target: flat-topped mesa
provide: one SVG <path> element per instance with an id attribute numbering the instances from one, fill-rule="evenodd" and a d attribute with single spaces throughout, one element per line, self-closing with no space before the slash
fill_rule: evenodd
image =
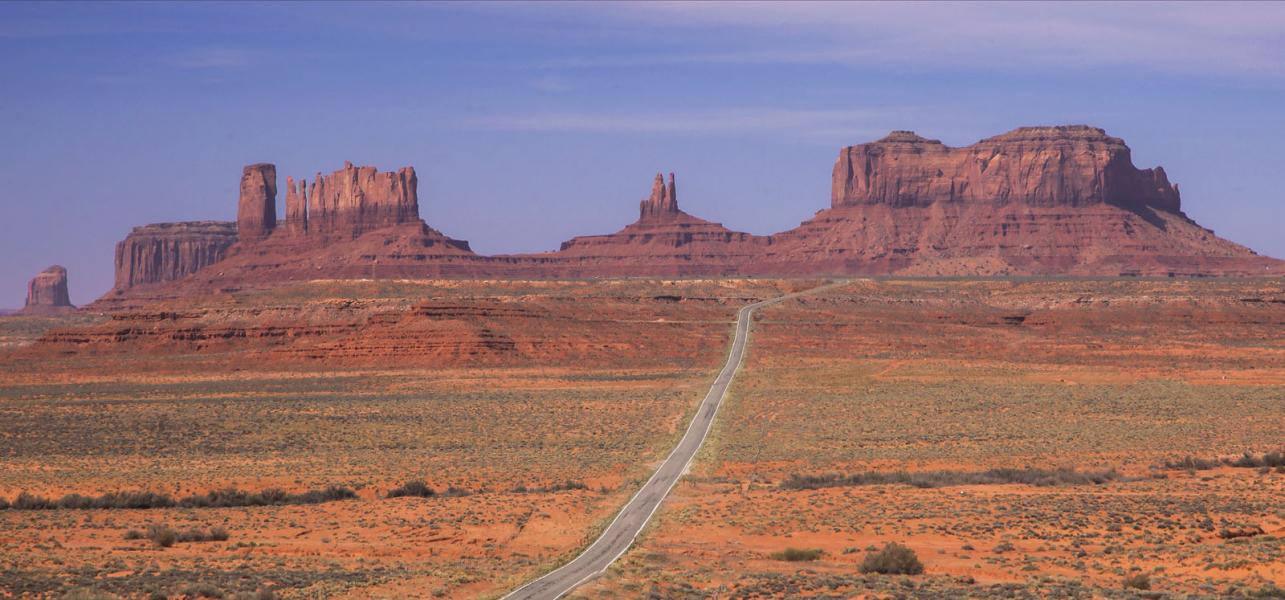
<path id="1" fill-rule="evenodd" d="M 405 167 L 395 172 L 380 173 L 374 166 L 355 167 L 347 161 L 344 168 L 327 175 L 318 174 L 306 194 L 301 188 L 294 202 L 306 202 L 306 231 L 311 235 L 318 235 L 355 238 L 368 231 L 399 224 L 420 222 L 417 194 L 417 177 L 413 167 Z"/>
<path id="2" fill-rule="evenodd" d="M 237 220 L 238 234 L 243 241 L 252 241 L 264 238 L 271 234 L 276 225 L 276 170 L 274 165 L 266 163 L 259 163 L 244 167 L 240 183 L 240 192 L 238 204 Z"/>
<path id="3" fill-rule="evenodd" d="M 675 178 L 672 171 L 669 175 L 669 182 L 666 186 L 662 173 L 657 173 L 655 177 L 649 198 L 640 202 L 640 212 L 639 221 L 669 220 L 681 213 L 677 205 Z"/>
<path id="4" fill-rule="evenodd" d="M 140 285 L 177 280 L 211 264 L 221 261 L 238 238 L 238 224 L 230 222 L 200 221 L 196 222 L 162 223 L 135 227 L 115 248 L 115 289 L 121 291 Z"/>
<path id="5" fill-rule="evenodd" d="M 1130 149 L 1121 139 L 1109 136 L 1102 129 L 1081 125 L 1048 127 L 1025 127 L 960 148 L 953 148 L 907 131 L 895 131 L 879 141 L 843 148 L 834 167 L 832 183 L 832 207 L 884 204 L 894 207 L 917 206 L 956 202 L 1003 204 L 1016 203 L 1042 207 L 1069 206 L 1074 207 L 1108 203 L 1138 211 L 1152 208 L 1180 214 L 1179 187 L 1170 184 L 1163 168 L 1137 169 L 1132 164 Z"/>
<path id="6" fill-rule="evenodd" d="M 36 313 L 74 308 L 70 301 L 67 278 L 67 271 L 63 266 L 53 265 L 36 275 L 28 284 L 24 313 Z"/>

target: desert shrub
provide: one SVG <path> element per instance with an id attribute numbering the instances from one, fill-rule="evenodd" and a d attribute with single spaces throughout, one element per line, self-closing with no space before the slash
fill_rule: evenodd
<path id="1" fill-rule="evenodd" d="M 924 568 L 914 551 L 907 547 L 894 542 L 889 542 L 880 550 L 868 553 L 860 566 L 861 573 L 902 574 L 916 575 L 923 572 Z"/>
<path id="2" fill-rule="evenodd" d="M 199 529 L 193 528 L 183 531 L 178 534 L 178 541 L 185 542 L 226 541 L 229 536 L 228 532 L 223 527 L 216 527 L 207 531 Z"/>
<path id="3" fill-rule="evenodd" d="M 431 488 L 422 480 L 413 480 L 407 482 L 400 486 L 391 490 L 387 494 L 387 498 L 410 497 L 415 497 L 430 498 L 436 496 L 436 492 Z"/>
<path id="4" fill-rule="evenodd" d="M 770 557 L 776 560 L 795 562 L 806 562 L 818 560 L 825 552 L 820 549 L 809 549 L 787 548 L 781 551 L 771 554 Z"/>
<path id="5" fill-rule="evenodd" d="M 234 488 L 210 491 L 205 494 L 185 497 L 178 502 L 178 506 L 190 508 L 235 507 L 310 504 L 315 504 L 332 501 L 356 498 L 356 492 L 346 487 L 333 485 L 321 490 L 312 490 L 297 494 L 288 493 L 281 489 L 273 488 L 254 493 Z"/>
<path id="6" fill-rule="evenodd" d="M 12 503 L 11 508 L 18 510 L 46 510 L 53 509 L 57 507 L 55 503 L 46 498 L 28 493 L 24 491 L 17 496 Z"/>
<path id="7" fill-rule="evenodd" d="M 10 508 L 10 504 L 9 504 L 8 500 L 4 499 L 5 498 L 0 498 L 0 510 L 5 510 Z"/>
<path id="8" fill-rule="evenodd" d="M 287 495 L 283 504 L 317 504 L 326 502 L 356 498 L 357 496 L 355 492 L 349 488 L 341 486 L 332 485 L 322 490 L 312 490 L 301 494 Z"/>
<path id="9" fill-rule="evenodd" d="M 235 600 L 275 600 L 276 597 L 274 592 L 267 588 L 261 588 L 253 593 L 239 593 L 232 597 Z"/>
<path id="10" fill-rule="evenodd" d="M 356 498 L 357 494 L 350 488 L 333 485 L 321 490 L 314 490 L 292 494 L 276 488 L 253 492 L 230 488 L 185 497 L 176 501 L 168 495 L 142 491 L 136 492 L 112 492 L 97 496 L 86 496 L 79 494 L 67 494 L 56 501 L 22 491 L 12 503 L 1 500 L 0 508 L 11 508 L 17 510 L 86 509 L 142 509 L 180 507 L 193 508 L 238 507 L 296 504 L 312 504 Z"/>
<path id="11" fill-rule="evenodd" d="M 1256 598 L 1285 599 L 1285 588 L 1281 588 L 1269 582 L 1265 584 L 1260 588 L 1249 593 L 1249 597 Z"/>
<path id="12" fill-rule="evenodd" d="M 1145 573 L 1139 573 L 1127 576 L 1123 581 L 1123 587 L 1126 589 L 1147 590 L 1151 590 L 1151 584 L 1149 576 Z"/>
<path id="13" fill-rule="evenodd" d="M 159 547 L 171 547 L 178 539 L 178 533 L 173 529 L 166 525 L 158 524 L 153 524 L 148 527 L 146 537 Z"/>
<path id="14" fill-rule="evenodd" d="M 69 494 L 62 497 L 57 503 L 58 508 L 67 509 L 141 509 L 174 507 L 175 503 L 173 499 L 166 495 L 140 491 L 138 492 L 111 492 L 95 497 L 84 496 L 79 494 Z"/>
<path id="15" fill-rule="evenodd" d="M 80 588 L 72 590 L 62 596 L 62 600 L 114 600 L 119 597 L 109 593 L 96 590 Z"/>
<path id="16" fill-rule="evenodd" d="M 1117 479 L 1119 475 L 1115 470 L 1086 471 L 1064 468 L 1050 470 L 1031 468 L 1016 469 L 1001 468 L 977 472 L 951 471 L 904 472 L 863 472 L 846 475 L 835 474 L 813 475 L 793 474 L 781 484 L 781 488 L 797 490 L 869 485 L 904 484 L 922 488 L 933 488 L 959 485 L 1020 484 L 1039 486 L 1099 484 Z"/>
<path id="17" fill-rule="evenodd" d="M 213 527 L 207 531 L 196 528 L 191 528 L 181 531 L 177 531 L 167 525 L 161 524 L 151 524 L 146 531 L 130 530 L 126 532 L 124 538 L 128 540 L 150 539 L 159 546 L 164 547 L 172 546 L 176 542 L 192 542 L 225 541 L 230 538 L 226 529 L 222 527 Z"/>
<path id="18" fill-rule="evenodd" d="M 193 584 L 186 587 L 182 590 L 182 594 L 190 598 L 210 598 L 219 599 L 224 597 L 224 593 L 218 588 L 209 584 Z"/>
<path id="19" fill-rule="evenodd" d="M 516 493 L 550 493 L 562 491 L 581 490 L 585 490 L 589 489 L 587 485 L 580 481 L 567 480 L 563 482 L 551 484 L 547 486 L 529 488 L 523 485 L 516 486 L 512 491 Z"/>
<path id="20" fill-rule="evenodd" d="M 1221 462 L 1217 460 L 1198 459 L 1190 456 L 1187 456 L 1177 461 L 1167 461 L 1162 465 L 1166 468 L 1180 470 L 1207 470 L 1215 468 L 1221 465 Z"/>
<path id="21" fill-rule="evenodd" d="M 442 494 L 443 497 L 461 497 L 470 496 L 471 492 L 465 489 L 453 486 L 449 486 Z"/>
<path id="22" fill-rule="evenodd" d="M 1167 461 L 1161 466 L 1171 469 L 1194 470 L 1207 470 L 1216 468 L 1224 465 L 1241 468 L 1258 468 L 1285 467 L 1285 449 L 1257 455 L 1247 452 L 1234 460 L 1224 459 L 1197 459 L 1189 456 L 1177 461 Z"/>
<path id="23" fill-rule="evenodd" d="M 1285 466 L 1285 450 L 1274 452 L 1269 452 L 1257 457 L 1248 452 L 1246 452 L 1239 458 L 1231 462 L 1231 466 L 1245 468 L 1251 468 L 1276 467 Z"/>

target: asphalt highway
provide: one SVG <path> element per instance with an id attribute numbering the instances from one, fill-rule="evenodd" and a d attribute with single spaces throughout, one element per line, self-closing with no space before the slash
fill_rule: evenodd
<path id="1" fill-rule="evenodd" d="M 803 295 L 843 284 L 836 283 L 747 305 L 738 311 L 734 339 L 726 362 L 697 411 L 683 436 L 667 458 L 619 513 L 599 538 L 572 561 L 526 584 L 505 596 L 503 600 L 554 600 L 568 593 L 584 582 L 603 572 L 629 548 L 677 482 L 686 472 L 709 432 L 729 386 L 740 367 L 747 345 L 752 316 L 757 309 Z"/>

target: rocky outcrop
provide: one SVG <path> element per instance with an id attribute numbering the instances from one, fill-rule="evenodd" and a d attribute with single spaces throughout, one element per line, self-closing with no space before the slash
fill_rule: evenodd
<path id="1" fill-rule="evenodd" d="M 135 227 L 116 247 L 115 272 L 115 290 L 126 290 L 136 286 L 177 280 L 223 259 L 230 248 L 238 239 L 238 224 L 229 222 L 200 221 L 196 222 L 162 223 Z"/>
<path id="2" fill-rule="evenodd" d="M 669 175 L 669 181 L 667 186 L 663 177 L 659 172 L 655 177 L 649 198 L 640 202 L 640 211 L 639 222 L 660 221 L 671 219 L 683 213 L 678 208 L 676 196 L 676 187 L 674 175 L 671 171 Z"/>
<path id="3" fill-rule="evenodd" d="M 307 207 L 307 184 L 306 180 L 295 181 L 293 177 L 287 176 L 286 210 L 284 231 L 290 235 L 298 236 L 306 234 L 308 230 Z"/>
<path id="4" fill-rule="evenodd" d="M 35 276 L 28 284 L 27 295 L 23 312 L 30 314 L 37 314 L 70 310 L 76 308 L 70 303 L 67 272 L 63 266 L 55 265 L 49 267 Z"/>
<path id="5" fill-rule="evenodd" d="M 655 177 L 649 198 L 640 202 L 640 216 L 636 222 L 613 234 L 577 237 L 563 243 L 559 251 L 550 255 L 525 255 L 539 263 L 531 265 L 531 271 L 561 277 L 640 275 L 725 275 L 737 273 L 742 265 L 761 252 L 761 246 L 771 242 L 767 238 L 730 230 L 722 225 L 693 216 L 679 209 L 674 174 L 670 173 L 668 183 L 659 172 Z"/>
<path id="6" fill-rule="evenodd" d="M 307 235 L 314 236 L 352 239 L 373 230 L 396 225 L 420 222 L 417 191 L 417 177 L 413 167 L 405 167 L 395 172 L 382 173 L 372 166 L 355 167 L 347 161 L 344 168 L 327 175 L 318 174 L 308 191 L 304 192 L 307 182 L 301 182 L 300 190 L 289 194 L 287 204 L 296 221 L 300 220 L 299 202 L 306 203 L 307 213 L 305 217 Z M 293 205 L 289 197 L 294 196 Z"/>
<path id="7" fill-rule="evenodd" d="M 1170 184 L 1163 169 L 1136 169 L 1132 164 L 1128 146 L 1100 129 L 1085 126 L 1025 127 L 961 148 L 952 148 L 906 131 L 896 131 L 876 142 L 844 148 L 836 161 L 832 183 L 832 207 L 793 230 L 775 235 L 770 253 L 751 267 L 758 273 L 804 270 L 819 273 L 897 273 L 923 275 L 1148 275 L 1157 276 L 1244 275 L 1281 275 L 1283 263 L 1222 239 L 1191 221 L 1181 211 L 1178 186 Z"/>
<path id="8" fill-rule="evenodd" d="M 1132 164 L 1130 150 L 1121 139 L 1109 136 L 1101 129 L 1080 125 L 1052 127 L 1025 127 L 961 148 L 953 148 L 907 131 L 896 131 L 876 142 L 843 148 L 836 162 L 832 182 L 832 208 L 879 204 L 895 207 L 924 207 L 939 203 L 983 203 L 996 206 L 1016 203 L 1036 207 L 1076 207 L 1107 203 L 1135 210 L 1157 209 L 1175 213 L 1180 212 L 1179 188 L 1170 184 L 1163 169 L 1137 169 Z"/>
<path id="9" fill-rule="evenodd" d="M 117 289 L 175 280 L 223 259 L 218 269 L 204 269 L 170 293 L 179 294 L 295 280 L 410 277 L 535 278 L 581 277 L 905 274 L 909 275 L 1278 276 L 1285 274 L 1285 264 L 1218 237 L 1182 214 L 1178 186 L 1170 183 L 1163 168 L 1136 169 L 1127 144 L 1095 127 L 1077 126 L 1025 127 L 957 149 L 907 131 L 896 131 L 879 140 L 842 149 L 833 169 L 831 206 L 792 230 L 764 237 L 738 232 L 687 213 L 679 207 L 674 175 L 655 175 L 649 196 L 639 203 L 639 219 L 613 234 L 581 236 L 564 242 L 557 252 L 479 257 L 465 242 L 444 235 L 419 219 L 416 170 L 408 166 L 392 173 L 350 164 L 310 182 L 286 178 L 284 222 L 275 223 L 275 167 L 263 164 L 247 166 L 242 178 L 237 224 L 160 225 L 137 229 L 117 249 Z"/>
<path id="10" fill-rule="evenodd" d="M 243 240 L 250 241 L 263 238 L 271 234 L 276 225 L 276 170 L 274 164 L 260 163 L 244 167 L 240 183 L 240 194 L 238 203 L 237 222 L 238 236 Z"/>

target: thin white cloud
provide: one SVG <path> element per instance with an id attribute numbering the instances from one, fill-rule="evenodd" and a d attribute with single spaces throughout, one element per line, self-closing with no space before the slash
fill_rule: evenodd
<path id="1" fill-rule="evenodd" d="M 715 3 L 643 2 L 576 6 L 585 19 L 646 29 L 732 31 L 752 31 L 756 35 L 743 46 L 711 51 L 681 50 L 640 54 L 606 55 L 542 63 L 550 67 L 625 67 L 651 64 L 804 63 L 962 68 L 980 70 L 1048 68 L 1099 68 L 1122 67 L 1190 74 L 1285 76 L 1285 3 L 1113 3 L 1109 2 L 1049 3 L 870 3 L 792 2 Z"/>
<path id="2" fill-rule="evenodd" d="M 843 133 L 870 133 L 876 122 L 887 117 L 887 111 L 861 110 L 819 110 L 739 107 L 717 110 L 678 112 L 607 113 L 561 112 L 521 115 L 482 116 L 465 119 L 460 123 L 466 128 L 492 131 L 663 134 L 699 133 L 705 134 L 756 133 L 807 135 Z"/>

